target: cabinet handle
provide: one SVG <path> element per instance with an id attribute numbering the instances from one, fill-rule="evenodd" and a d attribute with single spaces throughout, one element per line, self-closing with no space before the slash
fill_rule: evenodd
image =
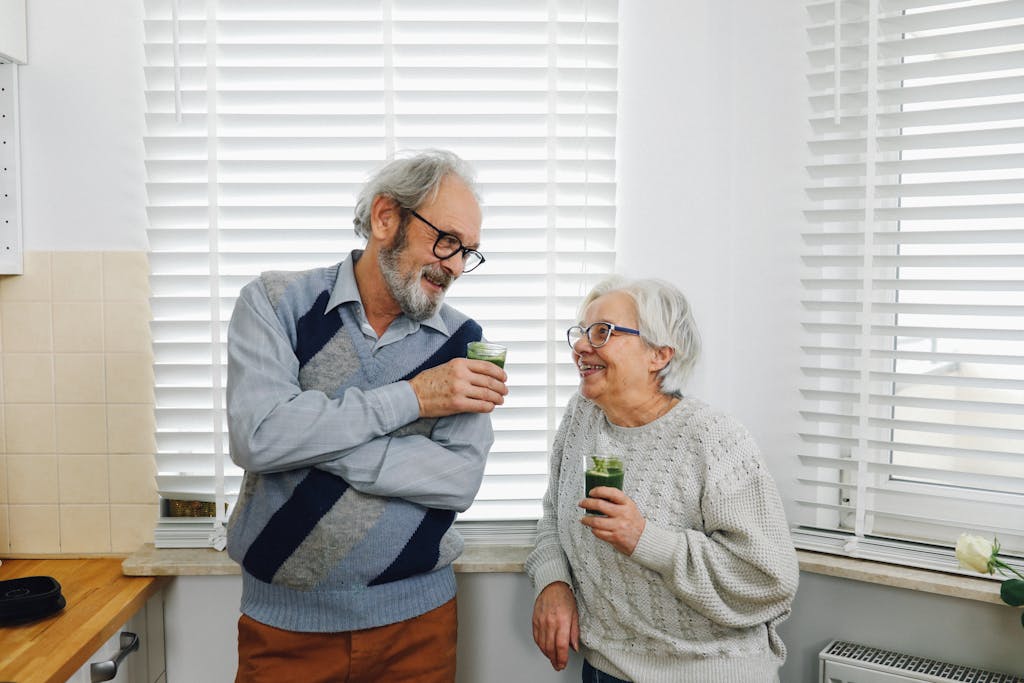
<path id="1" fill-rule="evenodd" d="M 117 674 L 119 664 L 131 653 L 139 649 L 140 641 L 137 634 L 129 632 L 121 632 L 120 637 L 120 651 L 110 660 L 90 664 L 90 675 L 92 683 L 98 683 L 114 679 Z"/>

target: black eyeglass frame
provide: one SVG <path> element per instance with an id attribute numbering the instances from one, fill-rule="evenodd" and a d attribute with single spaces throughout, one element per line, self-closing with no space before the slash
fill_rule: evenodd
<path id="1" fill-rule="evenodd" d="M 462 254 L 463 264 L 463 273 L 468 273 L 474 270 L 484 263 L 486 260 L 482 253 L 477 250 L 465 247 L 459 237 L 449 232 L 444 231 L 438 228 L 413 209 L 407 209 L 412 215 L 431 228 L 438 233 L 437 239 L 435 241 L 432 250 L 435 256 L 442 260 L 446 260 L 460 253 Z M 439 252 L 439 248 L 441 240 L 447 238 L 451 238 L 459 245 L 450 253 L 446 254 Z M 480 261 L 469 266 L 469 260 L 473 254 Z"/>
<path id="2" fill-rule="evenodd" d="M 630 335 L 640 336 L 639 330 L 613 324 L 605 321 L 598 321 L 593 323 L 585 328 L 580 325 L 575 325 L 568 328 L 566 332 L 566 338 L 570 348 L 575 351 L 573 336 L 573 330 L 579 330 L 579 334 L 576 338 L 576 341 L 585 337 L 592 348 L 599 348 L 605 345 L 612 337 L 613 332 L 618 331 Z M 606 326 L 609 328 L 607 338 L 599 344 L 594 342 L 591 336 L 591 330 L 598 325 Z"/>

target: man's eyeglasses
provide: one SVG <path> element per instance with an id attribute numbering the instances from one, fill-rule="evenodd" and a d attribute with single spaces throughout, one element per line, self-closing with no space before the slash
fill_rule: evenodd
<path id="1" fill-rule="evenodd" d="M 437 238 L 433 246 L 433 252 L 435 256 L 442 260 L 450 258 L 461 252 L 463 259 L 463 272 L 467 273 L 473 270 L 486 261 L 479 251 L 465 247 L 457 236 L 439 229 L 414 210 L 408 209 L 411 214 L 438 233 Z"/>
<path id="2" fill-rule="evenodd" d="M 593 323 L 585 328 L 577 324 L 567 329 L 567 340 L 570 348 L 574 349 L 577 342 L 585 336 L 592 348 L 598 348 L 604 345 L 610 340 L 613 330 L 626 334 L 639 336 L 640 332 L 635 329 L 619 326 L 604 321 Z"/>

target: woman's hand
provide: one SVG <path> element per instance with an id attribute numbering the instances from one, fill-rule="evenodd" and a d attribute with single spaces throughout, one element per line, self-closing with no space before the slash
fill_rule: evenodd
<path id="1" fill-rule="evenodd" d="M 606 516 L 585 515 L 580 522 L 590 528 L 595 537 L 610 544 L 617 550 L 627 556 L 632 554 L 643 532 L 646 522 L 633 500 L 619 489 L 601 486 L 591 490 L 590 497 L 584 499 L 579 503 L 579 507 L 604 514 Z"/>
<path id="2" fill-rule="evenodd" d="M 534 641 L 551 663 L 552 667 L 557 671 L 563 670 L 568 664 L 568 647 L 572 647 L 574 651 L 579 651 L 579 630 L 577 606 L 573 593 L 568 584 L 560 581 L 549 584 L 543 589 L 535 601 L 532 620 Z"/>

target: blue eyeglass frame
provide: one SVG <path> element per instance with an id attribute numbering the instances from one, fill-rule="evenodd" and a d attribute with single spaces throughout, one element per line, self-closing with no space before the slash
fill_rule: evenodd
<path id="1" fill-rule="evenodd" d="M 616 331 L 631 335 L 640 336 L 639 330 L 613 324 L 605 321 L 598 321 L 593 323 L 585 328 L 580 325 L 575 325 L 568 328 L 566 332 L 566 338 L 570 348 L 574 350 L 574 343 L 572 339 L 573 330 L 579 330 L 580 332 L 578 339 L 585 337 L 592 348 L 599 348 L 605 345 L 612 337 L 612 333 Z M 608 336 L 601 344 L 595 344 L 591 337 L 591 330 L 598 325 L 603 325 L 609 328 Z"/>

